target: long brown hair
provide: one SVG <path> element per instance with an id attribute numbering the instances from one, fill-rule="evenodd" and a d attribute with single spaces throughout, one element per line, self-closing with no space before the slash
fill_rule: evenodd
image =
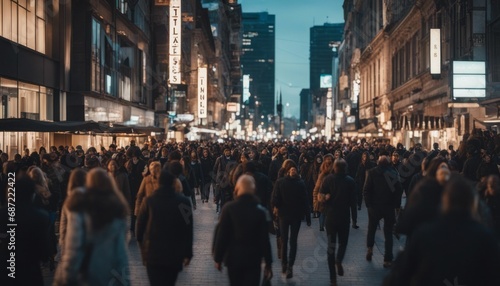
<path id="1" fill-rule="evenodd" d="M 76 169 L 72 170 L 69 179 L 67 189 L 67 194 L 70 194 L 74 189 L 85 186 L 87 172 L 84 169 L 80 168 L 74 168 Z"/>
<path id="2" fill-rule="evenodd" d="M 125 198 L 119 191 L 114 181 L 103 168 L 94 168 L 87 174 L 86 187 L 86 191 L 83 197 L 83 203 L 78 205 L 83 208 L 78 210 L 88 213 L 91 217 L 93 229 L 99 229 L 112 222 L 115 218 L 125 219 L 129 212 L 129 208 Z"/>

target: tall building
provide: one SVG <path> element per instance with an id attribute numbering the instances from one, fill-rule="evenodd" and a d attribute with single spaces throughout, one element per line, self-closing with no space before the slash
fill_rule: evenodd
<path id="1" fill-rule="evenodd" d="M 321 26 L 315 26 L 310 28 L 310 93 L 312 97 L 313 107 L 312 112 L 315 116 L 314 122 L 313 124 L 321 130 L 325 128 L 326 104 L 326 92 L 325 88 L 331 87 L 331 81 L 327 80 L 322 83 L 326 79 L 331 79 L 334 53 L 330 44 L 333 42 L 337 42 L 341 41 L 343 37 L 344 23 L 326 23 Z"/>
<path id="2" fill-rule="evenodd" d="M 268 14 L 266 11 L 261 13 L 243 13 L 242 20 L 243 23 L 242 28 L 243 32 L 241 61 L 244 78 L 248 75 L 249 81 L 249 98 L 243 98 L 243 103 L 248 105 L 250 114 L 249 117 L 254 119 L 253 124 L 260 124 L 262 121 L 266 127 L 275 113 L 275 15 Z"/>
<path id="3" fill-rule="evenodd" d="M 330 42 L 337 42 L 342 40 L 343 36 L 344 23 L 326 23 L 322 26 L 315 26 L 310 28 L 310 89 L 315 94 L 320 87 L 320 79 L 321 75 L 332 75 L 332 63 L 333 55 L 332 48 L 329 46 Z"/>

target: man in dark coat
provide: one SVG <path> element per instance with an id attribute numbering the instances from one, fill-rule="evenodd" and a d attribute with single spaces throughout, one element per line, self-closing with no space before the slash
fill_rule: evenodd
<path id="1" fill-rule="evenodd" d="M 282 166 L 283 162 L 287 159 L 288 155 L 288 151 L 286 147 L 281 147 L 278 152 L 278 153 L 274 159 L 270 163 L 268 175 L 272 182 L 275 183 L 278 178 L 278 173 Z"/>
<path id="2" fill-rule="evenodd" d="M 127 151 L 127 157 L 130 158 L 126 165 L 130 187 L 131 197 L 131 206 L 130 204 L 131 212 L 131 231 L 135 233 L 135 222 L 136 218 L 134 214 L 135 212 L 135 202 L 138 191 L 143 179 L 143 173 L 145 170 L 146 164 L 147 163 L 140 159 L 141 155 L 140 149 L 136 147 L 130 147 Z"/>
<path id="3" fill-rule="evenodd" d="M 0 285 L 34 285 L 44 285 L 42 273 L 40 267 L 40 262 L 48 260 L 51 248 L 49 237 L 50 222 L 48 213 L 44 210 L 37 208 L 33 205 L 33 199 L 36 187 L 34 182 L 26 178 L 18 178 L 15 184 L 15 212 L 14 221 L 11 220 L 11 212 L 8 205 L 0 208 L 0 258 Z M 12 236 L 15 240 L 15 244 L 10 244 Z M 7 224 L 17 224 L 17 226 L 10 226 Z M 13 252 L 16 256 L 11 256 Z M 9 260 L 14 260 L 14 262 L 9 262 Z M 12 203 L 10 199 L 7 202 Z M 14 198 L 10 196 L 7 198 Z"/>
<path id="4" fill-rule="evenodd" d="M 473 189 L 464 178 L 457 176 L 448 182 L 442 197 L 442 214 L 440 218 L 433 222 L 420 227 L 415 233 L 412 240 L 401 256 L 397 260 L 392 272 L 386 279 L 384 285 L 418 285 L 439 286 L 446 285 L 489 286 L 500 285 L 500 249 L 492 233 L 484 226 L 473 218 L 473 211 L 476 199 Z"/>
<path id="5" fill-rule="evenodd" d="M 366 181 L 364 187 L 364 193 L 365 203 L 368 210 L 369 224 L 367 238 L 367 244 L 368 250 L 366 258 L 370 262 L 372 258 L 376 230 L 380 220 L 384 219 L 385 254 L 384 257 L 384 267 L 391 267 L 393 258 L 393 227 L 395 223 L 395 209 L 400 207 L 401 203 L 401 197 L 403 191 L 398 172 L 391 166 L 387 156 L 380 156 L 378 162 L 378 166 L 368 171 Z"/>
<path id="6" fill-rule="evenodd" d="M 330 273 L 330 281 L 331 285 L 336 285 L 336 276 L 337 272 L 335 266 L 337 267 L 339 277 L 344 275 L 342 263 L 346 250 L 348 241 L 349 233 L 350 216 L 351 212 L 357 216 L 356 203 L 356 192 L 354 179 L 347 175 L 347 164 L 345 160 L 341 159 L 337 159 L 334 163 L 334 174 L 330 174 L 324 180 L 320 192 L 320 201 L 325 202 L 325 215 L 326 213 L 325 226 L 329 240 L 328 257 L 328 262 Z M 337 245 L 337 236 L 339 241 L 338 243 L 339 247 L 337 256 L 335 258 L 335 245 Z M 353 217 L 353 221 L 357 218 Z"/>
<path id="7" fill-rule="evenodd" d="M 147 270 L 151 286 L 160 285 L 174 285 L 178 274 L 184 266 L 188 266 L 193 254 L 193 219 L 190 199 L 182 195 L 175 192 L 174 186 L 176 179 L 174 175 L 170 174 L 167 170 L 163 170 L 160 176 L 160 188 L 142 204 L 141 209 L 137 218 L 136 237 L 141 247 L 143 260 Z"/>
<path id="8" fill-rule="evenodd" d="M 258 203 L 260 202 L 255 195 L 255 181 L 250 175 L 242 175 L 238 180 L 235 189 L 235 200 L 226 204 L 222 210 L 218 226 L 217 227 L 214 239 L 214 261 L 218 270 L 222 271 L 222 261 L 227 266 L 230 284 L 242 286 L 247 285 L 259 285 L 262 259 L 264 259 L 266 264 L 264 274 L 269 280 L 272 276 L 272 258 L 270 241 L 268 231 L 268 224 L 270 221 L 270 216 L 266 209 Z"/>
<path id="9" fill-rule="evenodd" d="M 217 158 L 213 169 L 215 177 L 216 185 L 216 198 L 213 199 L 217 205 L 217 212 L 220 210 L 226 201 L 228 196 L 231 192 L 230 178 L 231 170 L 236 167 L 237 163 L 231 156 L 231 148 L 225 146 L 224 154 Z"/>

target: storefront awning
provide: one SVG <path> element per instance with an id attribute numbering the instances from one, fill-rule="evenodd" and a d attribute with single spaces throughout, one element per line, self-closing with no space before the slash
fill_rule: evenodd
<path id="1" fill-rule="evenodd" d="M 106 132 L 108 128 L 104 124 L 92 121 L 81 122 L 69 121 L 54 122 L 44 121 L 40 121 L 23 118 L 8 118 L 6 119 L 0 119 L 0 131 L 23 132 L 78 132 Z"/>
<path id="2" fill-rule="evenodd" d="M 9 118 L 5 119 L 0 119 L 0 131 L 9 132 L 90 132 L 97 133 L 120 134 L 146 134 L 148 135 L 154 132 L 160 133 L 165 131 L 162 128 L 156 127 L 150 127 L 118 125 L 116 124 L 111 127 L 108 123 L 89 121 L 62 121 L 58 122 L 40 121 L 23 118 Z"/>

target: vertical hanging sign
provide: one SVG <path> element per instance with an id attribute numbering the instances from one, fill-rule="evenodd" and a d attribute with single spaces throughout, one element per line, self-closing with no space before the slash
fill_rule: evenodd
<path id="1" fill-rule="evenodd" d="M 170 84 L 181 84 L 181 42 L 182 38 L 181 33 L 182 24 L 181 11 L 181 0 L 170 0 L 169 17 L 169 80 Z"/>
<path id="2" fill-rule="evenodd" d="M 207 68 L 198 68 L 198 117 L 201 118 L 207 118 Z"/>
<path id="3" fill-rule="evenodd" d="M 430 71 L 431 75 L 440 75 L 441 73 L 441 38 L 440 29 L 430 29 Z"/>

